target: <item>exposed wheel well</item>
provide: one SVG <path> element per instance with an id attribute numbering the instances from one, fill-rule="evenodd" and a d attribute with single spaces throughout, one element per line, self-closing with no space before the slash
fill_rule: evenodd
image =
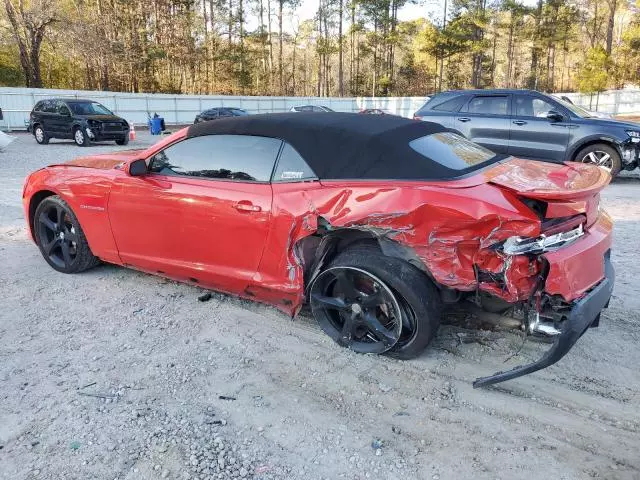
<path id="1" fill-rule="evenodd" d="M 320 229 L 318 234 L 304 238 L 296 244 L 297 257 L 301 259 L 304 266 L 304 273 L 305 289 L 309 286 L 317 274 L 340 253 L 348 248 L 357 244 L 373 245 L 381 251 L 384 255 L 401 259 L 413 265 L 426 274 L 429 278 L 433 279 L 426 267 L 412 249 L 393 240 L 362 229 L 354 228 L 342 228 L 328 231 Z"/>
<path id="2" fill-rule="evenodd" d="M 607 140 L 599 139 L 595 139 L 586 142 L 576 147 L 572 153 L 570 160 L 573 161 L 577 161 L 578 153 L 587 147 L 598 144 L 602 144 L 610 147 L 614 149 L 620 156 L 620 151 L 615 143 Z"/>
<path id="3" fill-rule="evenodd" d="M 32 195 L 29 206 L 29 224 L 32 235 L 35 241 L 37 242 L 37 237 L 33 233 L 35 212 L 39 204 L 46 198 L 50 196 L 56 195 L 56 193 L 52 191 L 45 190 L 41 190 Z"/>

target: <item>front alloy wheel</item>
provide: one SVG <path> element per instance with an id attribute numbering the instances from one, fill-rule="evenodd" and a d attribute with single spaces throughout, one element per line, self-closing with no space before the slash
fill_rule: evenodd
<path id="1" fill-rule="evenodd" d="M 402 311 L 391 289 L 381 280 L 365 270 L 353 267 L 333 267 L 322 272 L 315 280 L 311 288 L 310 297 L 311 308 L 322 329 L 339 344 L 360 353 L 383 353 L 394 347 L 400 338 L 402 330 Z"/>
<path id="2" fill-rule="evenodd" d="M 613 178 L 619 173 L 622 168 L 622 164 L 620 156 L 617 150 L 606 144 L 596 144 L 585 147 L 577 154 L 576 158 L 579 162 L 595 165 L 608 172 Z"/>
<path id="3" fill-rule="evenodd" d="M 596 165 L 610 172 L 611 172 L 613 166 L 611 157 L 609 153 L 602 151 L 596 150 L 588 153 L 582 158 L 582 162 Z"/>
<path id="4" fill-rule="evenodd" d="M 89 142 L 89 140 L 86 134 L 83 130 L 82 128 L 77 128 L 74 132 L 74 139 L 75 143 L 79 146 L 88 146 Z"/>
<path id="5" fill-rule="evenodd" d="M 55 270 L 65 273 L 73 273 L 82 271 L 99 264 L 99 259 L 93 255 L 86 240 L 84 233 L 75 215 L 67 203 L 58 196 L 52 196 L 44 199 L 36 209 L 33 221 L 33 228 L 37 243 L 44 258 Z"/>

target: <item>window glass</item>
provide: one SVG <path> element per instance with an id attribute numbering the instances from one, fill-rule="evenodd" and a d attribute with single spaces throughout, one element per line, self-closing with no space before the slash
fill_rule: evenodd
<path id="1" fill-rule="evenodd" d="M 299 153 L 289 144 L 286 142 L 283 148 L 275 171 L 273 177 L 273 182 L 288 182 L 306 180 L 316 179 L 317 177 Z"/>
<path id="2" fill-rule="evenodd" d="M 230 109 L 229 109 L 232 114 L 236 116 L 248 116 L 249 114 L 245 111 L 241 109 L 236 108 L 232 108 Z"/>
<path id="3" fill-rule="evenodd" d="M 436 111 L 457 112 L 463 104 L 468 98 L 463 95 L 460 95 L 453 98 L 446 99 L 440 103 L 438 103 L 431 108 L 431 109 Z M 433 102 L 438 102 L 435 98 Z"/>
<path id="4" fill-rule="evenodd" d="M 469 168 L 491 160 L 497 157 L 495 153 L 460 136 L 451 132 L 441 132 L 422 137 L 411 141 L 408 145 L 415 151 L 431 161 L 439 163 L 451 169 L 458 170 L 464 170 Z"/>
<path id="5" fill-rule="evenodd" d="M 33 111 L 37 112 L 42 111 L 44 102 L 40 101 L 34 106 Z"/>
<path id="6" fill-rule="evenodd" d="M 539 98 L 525 95 L 515 96 L 515 115 L 523 117 L 533 117 L 546 118 L 547 113 L 551 110 L 555 110 L 553 105 Z"/>
<path id="7" fill-rule="evenodd" d="M 236 135 L 210 135 L 190 138 L 173 145 L 160 152 L 153 157 L 150 164 L 150 172 L 168 175 L 197 177 L 243 181 L 269 181 L 278 152 L 281 144 L 281 140 L 267 137 Z"/>
<path id="8" fill-rule="evenodd" d="M 51 100 L 44 100 L 41 105 L 40 110 L 40 111 L 48 113 L 56 113 L 56 105 L 55 101 Z"/>
<path id="9" fill-rule="evenodd" d="M 56 110 L 58 114 L 63 115 L 70 116 L 71 114 L 70 110 L 69 109 L 66 104 L 60 101 L 58 101 Z"/>
<path id="10" fill-rule="evenodd" d="M 495 115 L 507 115 L 507 104 L 508 97 L 504 96 L 479 96 L 473 98 L 469 104 L 468 108 L 468 112 L 471 113 Z"/>

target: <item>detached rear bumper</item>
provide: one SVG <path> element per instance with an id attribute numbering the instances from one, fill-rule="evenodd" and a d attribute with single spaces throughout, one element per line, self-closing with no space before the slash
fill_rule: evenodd
<path id="1" fill-rule="evenodd" d="M 528 374 L 545 368 L 557 362 L 568 352 L 587 329 L 591 326 L 598 326 L 601 310 L 607 307 L 613 290 L 615 276 L 615 272 L 610 260 L 609 250 L 604 257 L 604 279 L 585 295 L 575 303 L 567 319 L 564 323 L 562 333 L 556 337 L 552 347 L 536 362 L 518 367 L 505 372 L 499 372 L 491 376 L 476 379 L 473 384 L 474 388 L 486 386 L 498 383 Z"/>

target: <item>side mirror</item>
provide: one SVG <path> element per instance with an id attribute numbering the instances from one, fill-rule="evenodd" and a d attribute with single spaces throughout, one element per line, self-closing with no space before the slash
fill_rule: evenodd
<path id="1" fill-rule="evenodd" d="M 555 122 L 562 121 L 564 118 L 564 116 L 558 112 L 554 110 L 551 110 L 547 112 L 546 117 L 548 119 Z"/>
<path id="2" fill-rule="evenodd" d="M 147 174 L 148 170 L 145 160 L 141 159 L 133 160 L 129 165 L 129 175 L 134 177 L 139 176 L 143 176 Z"/>

